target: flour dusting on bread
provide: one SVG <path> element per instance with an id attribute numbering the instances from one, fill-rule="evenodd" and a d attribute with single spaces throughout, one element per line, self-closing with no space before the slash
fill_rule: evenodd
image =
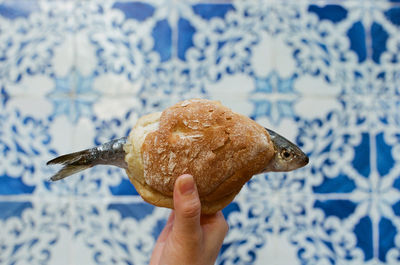
<path id="1" fill-rule="evenodd" d="M 178 176 L 187 173 L 194 176 L 202 205 L 202 213 L 213 213 L 223 208 L 230 203 L 246 182 L 254 175 L 261 172 L 274 154 L 274 149 L 269 135 L 264 128 L 249 118 L 234 112 L 216 101 L 200 99 L 193 99 L 178 103 L 162 112 L 142 117 L 130 133 L 129 142 L 125 148 L 128 166 L 127 173 L 130 179 L 143 199 L 155 205 L 173 208 L 172 194 L 175 181 Z"/>
<path id="2" fill-rule="evenodd" d="M 143 143 L 142 150 L 145 183 L 162 194 L 172 195 L 174 182 L 177 177 L 185 173 L 192 174 L 195 178 L 200 196 L 211 194 L 221 185 L 232 177 L 237 172 L 242 172 L 240 178 L 247 179 L 262 170 L 273 154 L 269 137 L 264 128 L 247 117 L 235 113 L 226 107 L 222 106 L 219 102 L 207 100 L 187 100 L 165 110 L 161 115 L 158 129 L 149 133 Z M 227 195 L 233 190 L 227 190 L 220 193 L 222 198 Z M 154 152 L 154 150 L 161 150 L 161 152 Z M 235 183 L 241 183 L 234 179 Z"/>
<path id="3" fill-rule="evenodd" d="M 47 162 L 48 165 L 59 164 L 64 166 L 50 179 L 55 181 L 97 165 L 110 165 L 124 168 L 131 182 L 144 200 L 156 206 L 173 208 L 173 190 L 176 179 L 181 175 L 187 173 L 193 175 L 196 182 L 201 202 L 201 211 L 205 214 L 212 214 L 222 209 L 229 204 L 240 191 L 243 185 L 255 174 L 272 171 L 290 171 L 305 166 L 308 162 L 308 157 L 295 145 L 270 129 L 266 129 L 247 117 L 236 113 L 216 101 L 201 99 L 194 99 L 178 103 L 162 112 L 150 114 L 140 118 L 128 136 L 113 140 L 96 147 L 60 156 Z"/>

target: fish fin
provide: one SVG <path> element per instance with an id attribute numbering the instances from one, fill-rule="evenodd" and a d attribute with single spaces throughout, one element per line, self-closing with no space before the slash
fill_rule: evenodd
<path id="1" fill-rule="evenodd" d="M 55 181 L 60 180 L 64 178 L 79 172 L 89 168 L 93 166 L 91 165 L 66 165 L 54 175 L 50 178 L 50 181 Z"/>
<path id="2" fill-rule="evenodd" d="M 47 162 L 47 165 L 61 164 L 65 166 L 61 169 L 54 175 L 49 179 L 52 181 L 57 181 L 74 174 L 94 166 L 94 162 L 90 158 L 90 153 L 89 149 L 82 151 L 68 154 L 57 157 Z"/>
<path id="3" fill-rule="evenodd" d="M 74 163 L 81 159 L 84 155 L 88 154 L 88 150 L 84 150 L 82 151 L 76 152 L 64 155 L 62 155 L 51 160 L 46 163 L 46 165 L 52 165 L 59 164 L 66 165 Z"/>
<path id="4" fill-rule="evenodd" d="M 117 166 L 121 168 L 127 168 L 127 164 L 125 160 L 125 156 L 126 154 L 123 148 L 127 140 L 127 137 L 122 137 L 122 138 L 113 140 L 102 145 L 81 151 L 68 154 L 57 157 L 47 162 L 47 165 L 51 165 L 60 164 L 64 166 L 62 169 L 58 171 L 55 175 L 50 178 L 51 181 L 54 181 L 62 179 L 68 176 L 79 172 L 97 165 L 108 165 Z"/>

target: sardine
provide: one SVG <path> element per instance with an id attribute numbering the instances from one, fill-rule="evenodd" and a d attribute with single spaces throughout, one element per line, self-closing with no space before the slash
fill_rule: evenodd
<path id="1" fill-rule="evenodd" d="M 123 148 L 127 141 L 127 137 L 123 137 L 103 144 L 93 148 L 60 156 L 47 162 L 48 165 L 60 164 L 64 166 L 54 175 L 49 179 L 52 181 L 56 181 L 77 173 L 97 165 L 111 165 L 126 169 L 128 166 L 125 160 L 125 156 L 126 154 Z M 309 160 L 308 156 L 304 153 L 294 144 L 282 136 L 269 129 L 266 129 L 270 136 L 275 150 L 275 154 L 263 172 L 271 172 L 290 171 L 304 166 L 308 164 Z"/>
<path id="2" fill-rule="evenodd" d="M 111 165 L 126 169 L 128 166 L 125 160 L 125 156 L 126 154 L 123 148 L 127 141 L 127 137 L 122 137 L 122 138 L 113 140 L 96 147 L 77 152 L 72 153 L 60 156 L 47 162 L 47 165 L 62 164 L 64 167 L 61 169 L 54 175 L 49 179 L 52 181 L 56 181 L 77 173 L 97 165 Z"/>
<path id="3" fill-rule="evenodd" d="M 274 145 L 275 153 L 274 157 L 270 161 L 264 172 L 282 172 L 291 171 L 304 166 L 308 164 L 310 158 L 296 145 L 277 133 L 269 129 L 265 128 L 268 132 Z"/>

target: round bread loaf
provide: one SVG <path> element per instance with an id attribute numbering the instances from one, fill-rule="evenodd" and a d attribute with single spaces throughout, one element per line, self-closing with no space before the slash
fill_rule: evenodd
<path id="1" fill-rule="evenodd" d="M 254 175 L 262 172 L 274 155 L 275 151 L 268 132 L 261 126 L 246 116 L 235 113 L 215 100 L 194 99 L 180 102 L 160 113 L 154 113 L 140 118 L 130 134 L 124 149 L 127 154 L 125 158 L 128 165 L 127 173 L 131 181 L 144 200 L 154 205 L 164 207 L 173 208 L 172 194 L 176 178 L 185 173 L 193 175 L 197 186 L 202 206 L 202 214 L 212 214 L 222 209 L 230 203 L 248 180 Z"/>

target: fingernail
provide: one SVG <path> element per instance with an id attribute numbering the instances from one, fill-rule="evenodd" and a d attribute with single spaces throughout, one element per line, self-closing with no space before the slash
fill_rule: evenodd
<path id="1" fill-rule="evenodd" d="M 194 180 L 192 176 L 190 175 L 184 175 L 180 177 L 179 184 L 179 190 L 182 195 L 188 195 L 194 192 L 195 188 L 194 184 Z"/>

